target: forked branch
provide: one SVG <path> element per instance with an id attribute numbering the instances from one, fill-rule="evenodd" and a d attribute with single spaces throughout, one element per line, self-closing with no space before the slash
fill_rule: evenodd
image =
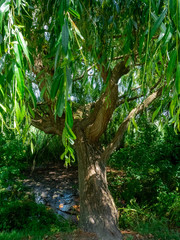
<path id="1" fill-rule="evenodd" d="M 121 124 L 111 143 L 107 146 L 106 150 L 102 153 L 102 159 L 105 163 L 106 162 L 112 153 L 120 146 L 123 139 L 124 134 L 126 131 L 131 120 L 137 115 L 143 111 L 156 99 L 160 96 L 161 96 L 163 87 L 160 87 L 157 91 L 153 93 L 144 100 L 142 104 L 132 110 L 127 117 Z"/>

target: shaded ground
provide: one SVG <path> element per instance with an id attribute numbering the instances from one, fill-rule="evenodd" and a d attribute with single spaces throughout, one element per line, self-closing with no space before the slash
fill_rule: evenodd
<path id="1" fill-rule="evenodd" d="M 33 191 L 35 195 L 35 199 L 37 203 L 42 203 L 51 208 L 57 213 L 64 217 L 65 219 L 72 220 L 75 224 L 77 221 L 77 216 L 79 213 L 79 205 L 78 182 L 78 175 L 77 168 L 73 167 L 66 168 L 62 166 L 49 166 L 45 167 L 40 167 L 35 169 L 31 175 L 26 173 L 27 178 L 24 180 L 24 184 L 29 187 Z"/>
<path id="2" fill-rule="evenodd" d="M 91 233 L 86 233 L 80 230 L 78 230 L 73 233 L 65 234 L 56 234 L 50 237 L 44 237 L 44 239 L 42 240 L 98 240 L 98 239 L 95 234 Z M 150 234 L 146 236 L 143 236 L 135 232 L 128 230 L 126 231 L 121 231 L 123 235 L 123 240 L 147 240 L 154 239 L 152 235 Z"/>
<path id="3" fill-rule="evenodd" d="M 78 217 L 80 209 L 79 206 L 78 181 L 78 173 L 77 168 L 73 167 L 66 168 L 62 166 L 53 166 L 49 166 L 36 168 L 32 174 L 26 173 L 27 178 L 24 180 L 24 184 L 30 187 L 34 192 L 37 203 L 42 203 L 51 208 L 57 213 L 61 215 L 74 223 L 78 223 Z M 75 232 L 71 233 L 59 233 L 52 236 L 44 236 L 43 240 L 98 240 L 95 234 L 91 233 L 86 233 L 80 230 L 76 230 Z M 151 234 L 144 236 L 130 230 L 122 231 L 124 240 L 143 240 L 154 239 L 153 235 Z M 112 172 L 117 174 L 123 177 L 124 173 L 107 167 L 107 172 Z M 29 240 L 32 238 L 29 235 Z"/>

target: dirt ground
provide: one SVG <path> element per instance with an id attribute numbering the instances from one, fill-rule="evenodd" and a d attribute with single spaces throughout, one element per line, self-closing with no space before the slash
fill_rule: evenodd
<path id="1" fill-rule="evenodd" d="M 98 240 L 98 239 L 95 234 L 91 233 L 86 233 L 80 230 L 76 230 L 74 233 L 64 234 L 56 234 L 50 237 L 49 236 L 45 236 L 43 240 Z M 153 239 L 153 236 L 150 234 L 146 236 L 143 236 L 135 232 L 128 230 L 123 230 L 125 231 L 121 231 L 123 235 L 123 240 L 148 240 Z"/>

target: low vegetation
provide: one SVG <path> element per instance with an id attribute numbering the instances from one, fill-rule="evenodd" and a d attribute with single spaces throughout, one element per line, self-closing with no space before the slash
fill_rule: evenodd
<path id="1" fill-rule="evenodd" d="M 163 240 L 170 239 L 178 240 L 180 235 L 177 230 L 180 226 L 179 220 L 180 210 L 179 177 L 180 142 L 179 135 L 175 133 L 171 126 L 166 126 L 160 131 L 156 125 L 145 120 L 141 120 L 138 124 L 138 130 L 132 130 L 125 136 L 123 148 L 115 152 L 109 160 L 108 175 L 109 188 L 114 198 L 120 214 L 119 223 L 120 229 L 130 229 L 144 236 L 151 236 L 152 239 L 159 239 Z M 59 232 L 70 232 L 77 228 L 61 217 L 56 215 L 49 209 L 45 206 L 41 204 L 36 204 L 32 195 L 28 194 L 28 189 L 26 189 L 22 183 L 23 175 L 24 171 L 32 167 L 34 158 L 36 157 L 36 163 L 39 167 L 43 162 L 43 158 L 48 165 L 48 153 L 52 153 L 51 164 L 59 159 L 52 150 L 53 147 L 58 147 L 59 141 L 57 138 L 49 138 L 41 133 L 36 133 L 37 141 L 42 142 L 34 150 L 32 155 L 28 139 L 24 143 L 19 136 L 9 132 L 1 134 L 0 165 L 0 240 L 10 240 L 29 239 L 30 235 L 34 239 L 43 239 L 43 237 L 52 235 Z M 134 239 L 129 237 L 128 239 Z"/>

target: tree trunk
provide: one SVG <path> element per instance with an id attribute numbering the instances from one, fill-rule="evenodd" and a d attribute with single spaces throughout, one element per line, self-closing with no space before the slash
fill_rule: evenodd
<path id="1" fill-rule="evenodd" d="M 76 151 L 78 160 L 79 188 L 80 194 L 80 226 L 83 230 L 96 233 L 100 240 L 121 240 L 122 236 L 117 226 L 118 220 L 118 213 L 113 199 L 108 188 L 105 165 L 100 157 L 100 153 L 97 149 L 97 147 L 90 144 L 86 141 L 84 134 L 80 131 L 76 132 L 77 140 L 75 146 Z"/>

